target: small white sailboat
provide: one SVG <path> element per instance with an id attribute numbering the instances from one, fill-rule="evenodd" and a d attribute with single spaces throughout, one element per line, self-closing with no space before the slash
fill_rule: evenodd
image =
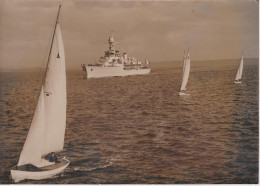
<path id="1" fill-rule="evenodd" d="M 236 75 L 234 83 L 237 84 L 242 83 L 242 79 L 243 67 L 243 62 L 244 64 L 243 60 L 244 62 L 243 56 L 243 52 L 242 54 L 239 67 Z"/>
<path id="2" fill-rule="evenodd" d="M 16 182 L 27 179 L 39 180 L 49 178 L 61 172 L 69 165 L 70 161 L 65 158 L 57 157 L 54 152 L 58 152 L 63 150 L 65 133 L 66 123 L 66 83 L 65 60 L 64 47 L 60 28 L 58 20 L 61 4 L 59 7 L 50 50 L 46 69 L 44 79 L 39 98 L 33 118 L 32 122 L 17 165 L 11 172 L 12 179 Z"/>
<path id="3" fill-rule="evenodd" d="M 186 94 L 185 92 L 189 76 L 190 70 L 190 60 L 189 51 L 188 49 L 187 56 L 185 56 L 185 51 L 184 54 L 184 58 L 183 73 L 182 82 L 179 92 L 180 97 L 182 95 L 189 95 L 191 94 Z"/>

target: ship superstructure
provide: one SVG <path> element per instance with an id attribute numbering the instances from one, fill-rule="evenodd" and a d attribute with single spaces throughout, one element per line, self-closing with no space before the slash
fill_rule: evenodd
<path id="1" fill-rule="evenodd" d="M 145 60 L 145 65 L 142 64 L 142 62 L 134 58 L 135 57 L 129 58 L 127 55 L 127 53 L 123 53 L 122 57 L 117 49 L 116 51 L 114 46 L 115 42 L 113 36 L 110 36 L 108 40 L 109 50 L 105 51 L 105 52 L 104 56 L 100 57 L 97 63 L 88 65 L 82 64 L 82 67 L 83 71 L 87 73 L 87 78 L 95 78 L 113 76 L 120 76 L 137 75 L 141 75 L 148 74 L 150 73 L 150 69 L 148 60 Z"/>

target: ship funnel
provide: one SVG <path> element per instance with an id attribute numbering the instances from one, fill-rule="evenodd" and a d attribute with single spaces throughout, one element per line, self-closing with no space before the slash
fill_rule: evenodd
<path id="1" fill-rule="evenodd" d="M 127 59 L 127 53 L 124 53 L 123 56 L 124 59 Z"/>

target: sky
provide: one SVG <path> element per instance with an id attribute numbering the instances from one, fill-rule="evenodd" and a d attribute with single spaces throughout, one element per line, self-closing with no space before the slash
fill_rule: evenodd
<path id="1" fill-rule="evenodd" d="M 114 0 L 104 1 L 76 0 L 63 0 L 59 19 L 65 48 L 66 66 L 70 68 L 80 68 L 80 64 L 86 64 L 93 63 L 101 57 L 108 48 L 107 41 L 112 32 L 117 43 L 115 47 L 122 53 L 127 52 L 129 57 L 134 57 L 139 60 L 164 61 L 181 60 L 185 49 L 189 47 L 191 60 L 239 59 L 243 50 L 245 58 L 259 58 L 259 3 L 255 0 L 203 0 L 143 1 L 118 1 Z M 22 69 L 42 67 L 47 63 L 48 54 L 60 0 L 0 0 L 0 69 Z"/>

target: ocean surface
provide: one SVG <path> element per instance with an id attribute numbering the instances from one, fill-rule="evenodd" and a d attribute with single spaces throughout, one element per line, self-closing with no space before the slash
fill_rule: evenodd
<path id="1" fill-rule="evenodd" d="M 117 184 L 144 184 L 159 183 L 163 184 L 222 183 L 258 183 L 258 140 L 259 136 L 258 113 L 258 78 L 258 61 L 248 64 L 246 58 L 242 84 L 232 84 L 240 61 L 231 62 L 227 60 L 223 62 L 211 61 L 191 64 L 191 71 L 187 89 L 190 96 L 178 96 L 178 90 L 180 86 L 182 74 L 182 61 L 175 66 L 161 67 L 158 62 L 153 66 L 151 74 L 143 76 L 114 77 L 95 79 L 84 79 L 80 68 L 76 70 L 67 70 L 67 123 L 64 150 L 61 154 L 67 157 L 72 162 L 64 173 L 53 178 L 40 181 L 25 180 L 19 183 L 42 184 L 106 184 L 110 183 Z M 34 112 L 38 98 L 41 85 L 41 76 L 36 71 L 29 72 L 0 72 L 0 183 L 8 184 L 13 183 L 10 177 L 10 169 L 17 164 Z"/>

